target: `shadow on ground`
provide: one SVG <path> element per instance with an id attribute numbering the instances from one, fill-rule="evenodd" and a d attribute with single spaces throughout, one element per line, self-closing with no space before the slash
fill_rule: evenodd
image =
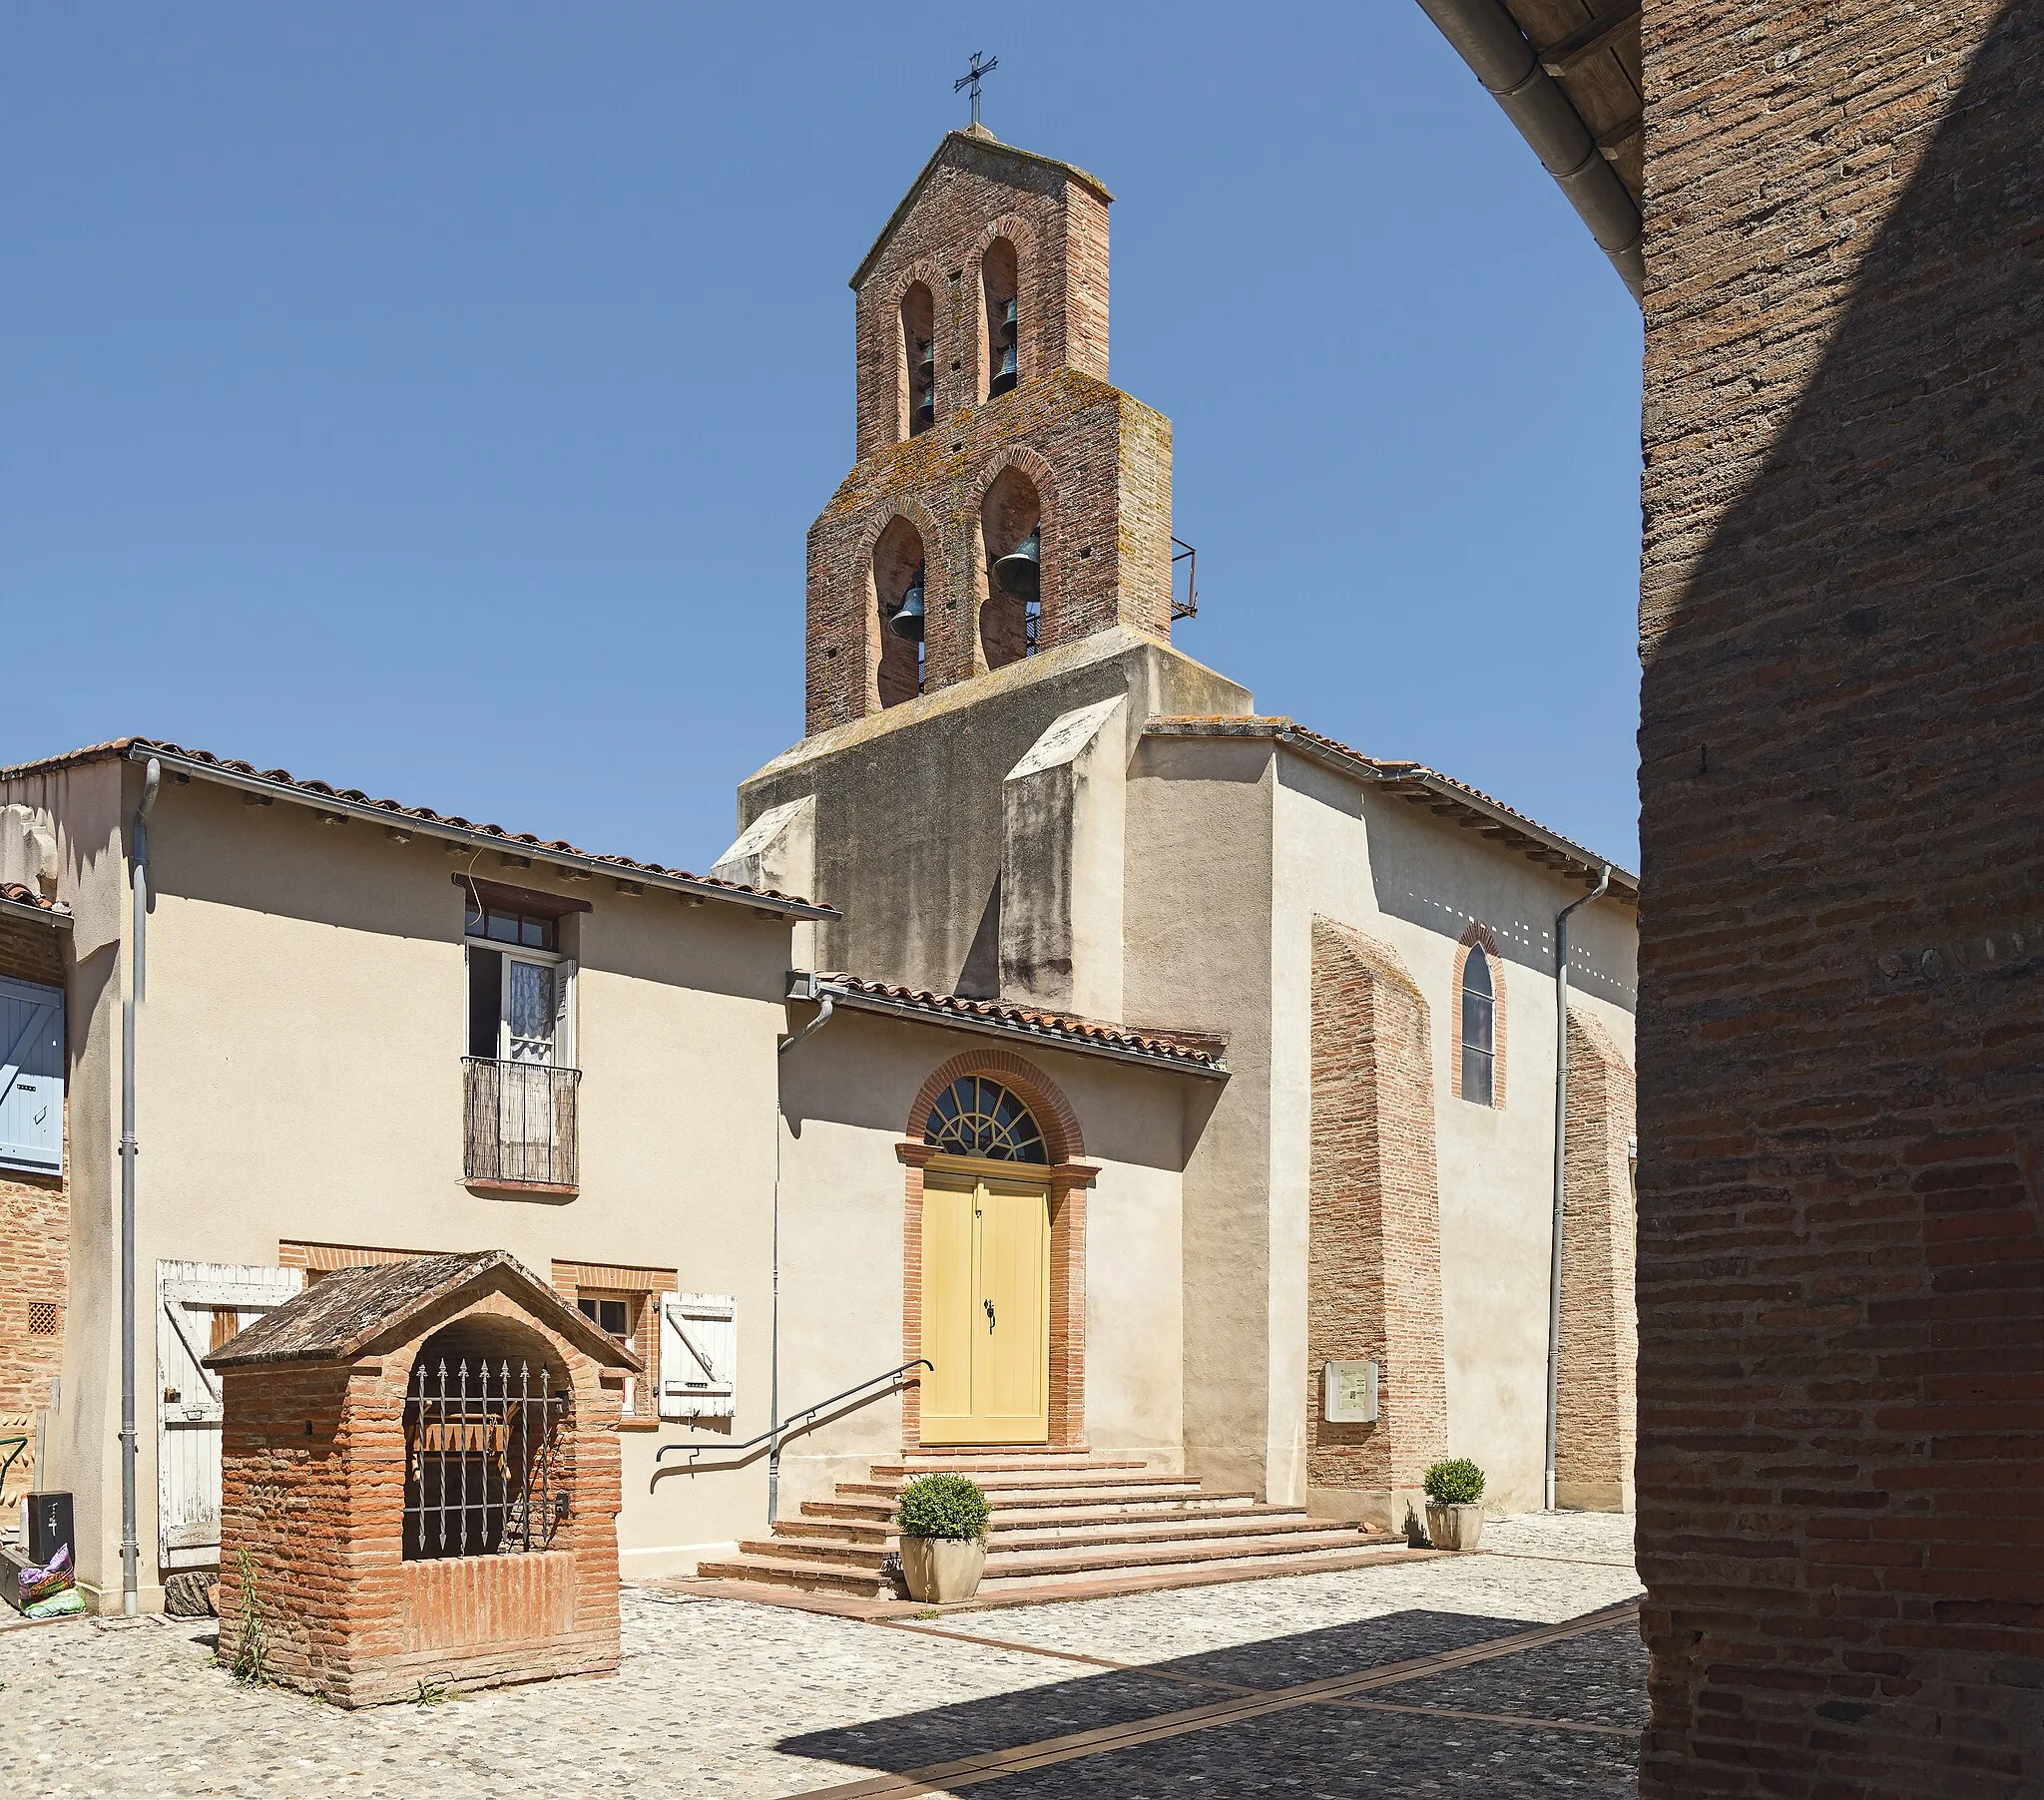
<path id="1" fill-rule="evenodd" d="M 1324 1701 L 1011 1774 L 978 1784 L 1006 1797 L 1248 1795 L 1270 1792 L 1380 1800 L 1388 1784 L 1426 1794 L 1630 1796 L 1636 1791 L 1637 1728 L 1645 1723 L 1645 1654 L 1631 1618 L 1611 1626 L 1447 1671 L 1422 1672 L 1357 1697 L 1378 1705 Z M 903 1773 L 985 1753 L 1178 1713 L 1235 1698 L 1225 1686 L 1196 1685 L 1185 1677 L 1271 1692 L 1543 1629 L 1538 1621 L 1410 1610 L 1303 1633 L 1208 1651 L 783 1740 L 780 1750 L 866 1772 Z M 1494 1713 L 1528 1723 L 1500 1723 L 1383 1711 L 1383 1704 Z M 998 1621 L 957 1619 L 940 1628 L 999 1638 Z M 1605 1731 L 1550 1728 L 1534 1720 L 1605 1726 Z"/>

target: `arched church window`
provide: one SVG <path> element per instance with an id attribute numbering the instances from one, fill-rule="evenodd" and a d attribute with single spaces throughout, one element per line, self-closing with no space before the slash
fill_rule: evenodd
<path id="1" fill-rule="evenodd" d="M 1495 989 L 1489 959 L 1481 944 L 1471 944 L 1463 969 L 1461 1003 L 1461 1098 L 1486 1107 L 1494 1105 L 1495 1077 Z"/>
<path id="2" fill-rule="evenodd" d="M 919 281 L 911 284 L 901 302 L 899 326 L 902 376 L 900 384 L 904 436 L 913 436 L 928 428 L 936 419 L 936 360 L 933 299 L 927 286 Z"/>
<path id="3" fill-rule="evenodd" d="M 1028 1108 L 1009 1090 L 986 1078 L 967 1076 L 954 1081 L 937 1099 L 924 1127 L 925 1141 L 940 1151 L 992 1160 L 1041 1163 L 1049 1160 L 1043 1135 Z"/>
<path id="4" fill-rule="evenodd" d="M 1005 238 L 996 238 L 983 253 L 981 264 L 983 294 L 986 314 L 987 376 L 987 399 L 1012 391 L 1019 379 L 1019 289 L 1017 255 L 1013 244 Z"/>

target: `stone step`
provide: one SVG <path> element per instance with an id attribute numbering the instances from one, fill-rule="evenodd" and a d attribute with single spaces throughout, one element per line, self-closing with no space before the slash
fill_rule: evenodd
<path id="1" fill-rule="evenodd" d="M 1107 1572 L 1165 1573 L 1233 1566 L 1249 1568 L 1279 1560 L 1309 1565 L 1317 1552 L 1329 1558 L 1390 1547 L 1399 1542 L 1381 1534 L 1365 1534 L 1352 1527 L 1337 1526 L 1309 1533 L 1285 1534 L 1267 1539 L 1244 1538 L 1216 1540 L 1193 1549 L 1183 1545 L 1113 1546 L 1034 1553 L 989 1554 L 982 1584 L 997 1588 L 1014 1583 L 1096 1575 Z"/>
<path id="2" fill-rule="evenodd" d="M 1103 1504 L 1118 1504 L 1145 1499 L 1195 1496 L 1203 1492 L 1199 1481 L 1176 1477 L 1126 1478 L 1110 1482 L 1084 1483 L 1041 1477 L 1025 1482 L 1000 1483 L 991 1479 L 980 1484 L 991 1506 L 1042 1505 L 1067 1499 L 1073 1504 L 1090 1504 L 1097 1498 Z M 844 1482 L 836 1485 L 837 1498 L 898 1501 L 904 1483 Z"/>
<path id="3" fill-rule="evenodd" d="M 1094 1488 L 1199 1487 L 1199 1477 L 1151 1471 L 1144 1465 L 1111 1465 L 1090 1464 L 1065 1468 L 1034 1465 L 1018 1469 L 956 1472 L 966 1474 L 990 1494 L 1048 1487 Z M 866 1481 L 838 1486 L 896 1493 L 918 1474 L 882 1474 L 889 1466 L 875 1465 Z"/>
<path id="4" fill-rule="evenodd" d="M 1371 1537 L 1378 1543 L 1393 1543 L 1388 1535 L 1359 1533 L 1298 1512 L 1266 1518 L 1225 1518 L 1167 1523 L 1105 1523 L 1080 1532 L 1050 1531 L 996 1535 L 987 1541 L 987 1573 L 998 1574 L 1018 1557 L 1039 1557 L 1048 1553 L 1086 1553 L 1107 1547 L 1157 1551 L 1175 1549 L 1187 1557 L 1204 1557 L 1208 1546 L 1286 1539 L 1318 1550 L 1332 1532 L 1349 1545 L 1358 1537 Z M 875 1531 L 854 1536 L 828 1527 L 803 1527 L 782 1521 L 770 1539 L 751 1539 L 737 1548 L 750 1557 L 781 1557 L 861 1570 L 876 1570 L 902 1546 L 894 1534 Z"/>
<path id="5" fill-rule="evenodd" d="M 875 1572 L 815 1561 L 742 1554 L 732 1557 L 702 1561 L 698 1567 L 698 1578 L 766 1583 L 809 1591 L 872 1598 L 892 1595 L 893 1589 Z"/>
<path id="6" fill-rule="evenodd" d="M 1009 1521 L 1033 1523 L 1086 1509 L 1095 1513 L 1119 1511 L 1167 1516 L 1256 1503 L 1249 1491 L 1192 1491 L 1155 1492 L 1067 1490 L 1034 1492 L 1020 1497 L 989 1496 L 995 1528 Z M 839 1484 L 839 1499 L 802 1503 L 801 1513 L 806 1518 L 890 1520 L 897 1505 L 891 1497 L 842 1498 L 849 1484 Z"/>
<path id="7" fill-rule="evenodd" d="M 1025 1457 L 989 1456 L 984 1458 L 961 1456 L 927 1457 L 916 1456 L 869 1466 L 873 1478 L 910 1477 L 935 1473 L 959 1473 L 978 1479 L 982 1475 L 1088 1470 L 1145 1471 L 1150 1466 L 1139 1460 L 1113 1461 L 1080 1455 L 1046 1455 Z"/>
<path id="8" fill-rule="evenodd" d="M 1251 1502 L 1219 1502 L 1120 1509 L 1103 1508 L 996 1512 L 989 1522 L 989 1539 L 1003 1543 L 1026 1534 L 1059 1533 L 1081 1538 L 1138 1527 L 1166 1530 L 1185 1526 L 1205 1532 L 1235 1521 L 1249 1526 L 1262 1520 L 1298 1521 L 1307 1518 L 1302 1510 Z M 837 1502 L 804 1502 L 802 1519 L 779 1521 L 774 1528 L 776 1535 L 804 1539 L 844 1538 L 850 1540 L 895 1541 L 892 1508 L 847 1507 Z"/>

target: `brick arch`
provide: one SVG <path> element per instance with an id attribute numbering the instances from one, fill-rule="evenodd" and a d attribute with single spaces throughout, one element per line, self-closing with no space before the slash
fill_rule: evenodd
<path id="1" fill-rule="evenodd" d="M 1081 1128 L 1076 1115 L 1059 1086 L 1027 1060 L 1007 1052 L 989 1051 L 962 1054 L 947 1061 L 931 1074 L 918 1093 L 905 1126 L 905 1136 L 924 1142 L 924 1125 L 937 1099 L 952 1082 L 969 1075 L 993 1079 L 1016 1092 L 1027 1104 L 1044 1133 L 1052 1164 L 1074 1161 L 1085 1155 Z"/>
<path id="2" fill-rule="evenodd" d="M 939 369 L 940 393 L 947 356 L 946 343 L 947 322 L 941 300 L 946 286 L 934 259 L 919 258 L 899 269 L 881 298 L 874 324 L 890 348 L 886 366 L 894 372 L 888 385 L 891 425 L 887 443 L 904 441 L 910 436 L 906 407 L 906 365 L 898 360 L 900 307 L 910 286 L 920 282 L 932 296 L 932 329 Z"/>
<path id="3" fill-rule="evenodd" d="M 944 535 L 932 515 L 912 497 L 893 498 L 870 515 L 860 531 L 852 564 L 854 589 L 852 603 L 861 622 L 858 640 L 864 647 L 863 711 L 867 717 L 880 711 L 878 681 L 882 648 L 872 561 L 879 538 L 898 517 L 914 527 L 923 540 L 925 562 L 926 662 L 934 667 L 938 646 L 928 641 L 933 630 L 941 640 L 947 616 L 938 603 L 953 592 L 948 576 Z"/>
<path id="4" fill-rule="evenodd" d="M 983 501 L 1002 472 L 1013 467 L 1029 479 L 1037 494 L 1040 512 L 1040 650 L 1058 642 L 1055 627 L 1062 590 L 1059 574 L 1059 535 L 1056 478 L 1046 458 L 1026 444 L 1006 446 L 986 460 L 974 473 L 971 488 L 972 499 L 965 526 L 971 547 L 968 614 L 969 650 L 973 674 L 987 673 L 981 640 L 979 610 L 990 595 L 986 548 L 981 524 Z"/>
<path id="5" fill-rule="evenodd" d="M 1044 310 L 1040 303 L 1039 248 L 1035 227 L 1023 215 L 1011 213 L 1001 216 L 985 225 L 965 254 L 965 266 L 971 270 L 979 318 L 983 318 L 983 280 L 980 269 L 985 253 L 997 239 L 1005 239 L 1015 247 L 1019 321 L 1018 345 L 1024 370 L 1040 372 L 1047 362 Z M 978 404 L 990 380 L 990 343 L 983 326 L 970 332 L 969 404 Z"/>
<path id="6" fill-rule="evenodd" d="M 1506 1103 L 1507 1049 L 1507 990 L 1506 967 L 1494 930 L 1480 921 L 1472 921 L 1460 938 L 1454 960 L 1449 1012 L 1450 1036 L 1450 1093 L 1453 1098 L 1462 1099 L 1462 1004 L 1464 973 L 1471 948 L 1480 944 L 1489 962 L 1493 987 L 1493 1109 L 1502 1112 Z"/>

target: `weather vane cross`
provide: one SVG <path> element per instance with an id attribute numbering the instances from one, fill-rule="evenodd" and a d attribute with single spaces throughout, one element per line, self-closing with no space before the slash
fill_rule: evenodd
<path id="1" fill-rule="evenodd" d="M 974 51 L 967 74 L 954 81 L 954 94 L 969 88 L 972 125 L 977 126 L 980 122 L 980 83 L 983 76 L 994 71 L 998 65 L 997 58 L 991 58 L 982 63 L 980 52 Z"/>

